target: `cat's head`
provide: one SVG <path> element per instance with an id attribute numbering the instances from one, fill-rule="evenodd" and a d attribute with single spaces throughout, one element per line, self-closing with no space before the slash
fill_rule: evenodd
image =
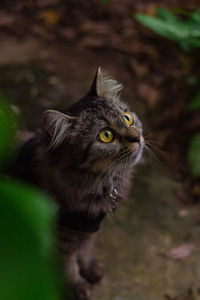
<path id="1" fill-rule="evenodd" d="M 44 127 L 50 138 L 49 151 L 56 151 L 56 149 L 62 148 L 62 153 L 66 152 L 70 150 L 71 156 L 71 161 L 81 168 L 89 168 L 95 172 L 105 171 L 111 168 L 134 165 L 141 158 L 144 142 L 142 134 L 142 125 L 136 114 L 129 109 L 128 105 L 121 100 L 119 93 L 123 86 L 112 79 L 98 68 L 89 93 L 69 108 L 61 112 L 53 110 L 48 110 L 44 112 Z"/>

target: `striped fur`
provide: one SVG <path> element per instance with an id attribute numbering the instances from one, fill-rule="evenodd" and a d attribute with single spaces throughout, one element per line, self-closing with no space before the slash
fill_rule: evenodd
<path id="1" fill-rule="evenodd" d="M 142 136 L 142 125 L 135 113 L 131 112 L 134 119 L 134 126 L 126 126 L 123 114 L 131 111 L 125 102 L 121 101 L 119 93 L 123 86 L 112 79 L 98 68 L 96 75 L 89 93 L 69 108 L 61 112 L 49 110 L 44 113 L 44 125 L 31 144 L 34 149 L 28 151 L 31 161 L 31 170 L 35 177 L 35 181 L 41 188 L 48 192 L 58 205 L 57 237 L 59 251 L 65 275 L 71 283 L 77 300 L 91 300 L 91 284 L 99 281 L 102 275 L 102 271 L 100 267 L 94 260 L 91 253 L 95 233 L 68 228 L 59 222 L 61 215 L 81 214 L 93 219 L 98 218 L 99 214 L 105 215 L 114 212 L 120 200 L 127 198 L 131 183 L 131 175 L 133 167 L 142 155 L 143 143 L 133 143 L 129 137 Z M 115 135 L 113 142 L 107 144 L 100 141 L 98 137 L 101 130 L 107 127 L 111 128 Z M 27 162 L 23 161 L 24 166 L 22 170 L 27 168 Z M 117 190 L 117 194 L 112 192 Z"/>

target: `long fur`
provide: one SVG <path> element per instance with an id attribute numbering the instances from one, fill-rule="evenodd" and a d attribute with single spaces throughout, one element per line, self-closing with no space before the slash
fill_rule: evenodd
<path id="1" fill-rule="evenodd" d="M 85 97 L 63 112 L 49 110 L 45 112 L 43 126 L 38 134 L 28 143 L 22 149 L 20 158 L 15 167 L 15 177 L 17 173 L 19 167 L 18 177 L 24 178 L 26 174 L 23 174 L 24 170 L 29 170 L 29 177 L 43 189 L 51 195 L 58 205 L 57 231 L 58 245 L 63 263 L 64 272 L 71 282 L 77 300 L 87 300 L 91 299 L 90 283 L 99 280 L 101 276 L 100 270 L 96 265 L 95 269 L 91 252 L 91 246 L 94 236 L 93 232 L 84 232 L 63 226 L 59 221 L 60 217 L 65 218 L 65 216 L 82 215 L 83 220 L 87 219 L 98 220 L 100 216 L 114 212 L 120 201 L 127 198 L 131 183 L 131 175 L 134 164 L 140 159 L 142 153 L 143 145 L 138 143 L 131 142 L 131 138 L 142 135 L 142 125 L 135 113 L 130 111 L 129 107 L 120 99 L 119 93 L 123 86 L 102 72 L 99 68 L 93 84 L 92 91 Z M 114 141 L 110 143 L 104 143 L 99 140 L 99 132 L 108 127 L 112 129 L 115 135 Z M 126 126 L 123 116 L 124 112 L 130 112 L 134 118 L 134 127 Z M 27 154 L 23 160 L 23 153 Z"/>
<path id="2" fill-rule="evenodd" d="M 102 71 L 99 67 L 97 77 L 97 93 L 99 97 L 103 97 L 107 99 L 111 99 L 115 101 L 116 98 L 119 94 L 123 87 L 123 85 L 118 83 L 117 81 L 113 79 L 104 71 Z"/>

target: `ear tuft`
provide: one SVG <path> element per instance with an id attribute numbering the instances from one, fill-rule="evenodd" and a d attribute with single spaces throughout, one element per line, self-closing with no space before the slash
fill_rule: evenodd
<path id="1" fill-rule="evenodd" d="M 92 86 L 89 93 L 97 96 L 102 97 L 109 99 L 113 99 L 114 100 L 119 93 L 123 87 L 123 85 L 118 83 L 117 81 L 113 79 L 104 71 L 99 67 L 98 67 L 93 81 Z"/>
<path id="2" fill-rule="evenodd" d="M 61 144 L 67 136 L 68 131 L 74 117 L 65 114 L 55 110 L 46 110 L 44 113 L 44 119 L 43 117 L 44 125 L 45 129 L 48 131 L 52 138 L 48 149 L 55 148 Z"/>

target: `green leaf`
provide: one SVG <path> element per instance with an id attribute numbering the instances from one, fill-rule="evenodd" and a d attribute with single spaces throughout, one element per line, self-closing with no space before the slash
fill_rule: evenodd
<path id="1" fill-rule="evenodd" d="M 34 189 L 18 183 L 6 180 L 1 180 L 0 185 L 0 234 L 1 238 L 0 257 L 0 299 L 7 300 L 20 300 L 24 299 L 31 300 L 57 300 L 58 298 L 56 279 L 51 259 L 52 255 L 53 238 L 52 233 L 52 225 L 54 210 L 46 197 Z"/>
<path id="2" fill-rule="evenodd" d="M 198 91 L 198 92 L 192 101 L 189 105 L 189 109 L 191 110 L 200 109 L 200 91 Z"/>
<path id="3" fill-rule="evenodd" d="M 183 41 L 180 41 L 178 42 L 181 47 L 186 51 L 190 51 L 193 48 L 199 48 L 200 46 L 200 39 L 187 39 Z"/>
<path id="4" fill-rule="evenodd" d="M 163 8 L 159 8 L 157 12 L 157 17 L 152 17 L 142 14 L 136 14 L 135 18 L 143 25 L 148 28 L 152 30 L 158 34 L 164 37 L 172 40 L 178 43 L 183 49 L 187 51 L 193 48 L 200 48 L 200 29 L 199 12 L 197 11 L 191 15 L 189 19 L 185 21 L 180 20 L 168 10 Z"/>
<path id="5" fill-rule="evenodd" d="M 189 16 L 191 17 L 191 18 L 199 23 L 200 23 L 200 8 L 199 8 Z"/>
<path id="6" fill-rule="evenodd" d="M 143 15 L 144 14 L 137 14 L 136 17 L 137 20 L 145 26 L 151 29 L 160 35 L 174 40 L 181 39 L 188 37 L 188 33 L 186 29 L 185 31 L 184 25 L 177 22 L 178 23 L 167 23 L 166 20 L 158 19 L 160 18 L 155 18 Z"/>
<path id="7" fill-rule="evenodd" d="M 193 176 L 198 177 L 200 176 L 200 134 L 196 134 L 198 135 L 193 136 L 190 142 L 188 153 L 188 162 L 190 170 Z"/>
<path id="8" fill-rule="evenodd" d="M 174 12 L 172 13 L 174 13 L 185 16 L 190 17 L 191 16 L 191 12 L 187 10 L 180 7 L 175 7 L 177 8 L 173 8 L 170 10 Z"/>
<path id="9" fill-rule="evenodd" d="M 198 77 L 196 76 L 191 76 L 193 75 L 189 76 L 188 75 L 187 82 L 189 84 L 194 85 L 198 83 Z"/>
<path id="10" fill-rule="evenodd" d="M 177 22 L 177 17 L 168 10 L 164 8 L 160 7 L 157 10 L 157 17 L 159 17 L 159 18 L 169 22 L 173 22 L 171 23 Z"/>
<path id="11" fill-rule="evenodd" d="M 106 6 L 108 6 L 110 4 L 110 0 L 101 0 L 101 3 Z"/>
<path id="12" fill-rule="evenodd" d="M 11 146 L 11 142 L 15 132 L 16 121 L 11 110 L 7 104 L 8 100 L 8 99 L 5 95 L 1 94 L 0 95 L 0 166 L 5 159 L 7 155 L 9 147 Z"/>

